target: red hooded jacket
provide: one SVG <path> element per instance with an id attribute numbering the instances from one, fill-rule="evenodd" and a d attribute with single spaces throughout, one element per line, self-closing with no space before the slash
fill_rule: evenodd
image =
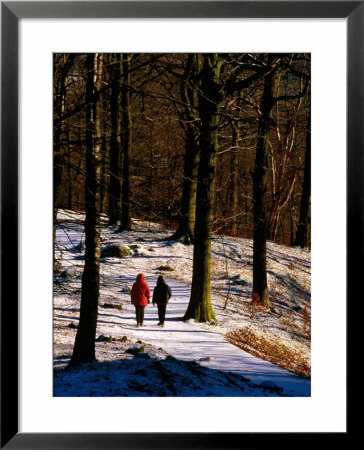
<path id="1" fill-rule="evenodd" d="M 134 306 L 147 306 L 149 298 L 150 298 L 150 290 L 148 284 L 146 283 L 144 274 L 138 274 L 137 277 L 136 282 L 133 284 L 131 292 L 131 302 L 132 302 Z"/>

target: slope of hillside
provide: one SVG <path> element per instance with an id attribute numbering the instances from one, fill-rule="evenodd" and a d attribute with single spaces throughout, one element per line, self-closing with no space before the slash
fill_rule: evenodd
<path id="1" fill-rule="evenodd" d="M 218 323 L 208 324 L 186 323 L 178 320 L 183 314 L 187 304 L 192 274 L 192 247 L 176 241 L 166 240 L 173 232 L 154 224 L 134 220 L 133 232 L 116 233 L 105 221 L 102 230 L 102 251 L 114 244 L 122 245 L 128 256 L 122 257 L 104 256 L 101 260 L 101 277 L 99 318 L 97 334 L 97 359 L 110 367 L 123 357 L 130 364 L 148 364 L 159 363 L 158 370 L 166 371 L 171 370 L 171 358 L 182 354 L 175 351 L 171 342 L 178 343 L 178 347 L 183 348 L 183 333 L 173 332 L 175 326 L 191 327 L 200 333 L 212 332 L 223 345 L 230 345 L 227 341 L 255 356 L 270 362 L 287 370 L 306 377 L 310 376 L 310 251 L 268 243 L 268 278 L 273 307 L 271 313 L 251 306 L 252 262 L 252 240 L 228 237 L 214 236 L 212 244 L 212 301 Z M 58 370 L 65 367 L 71 355 L 78 318 L 84 246 L 82 215 L 67 211 L 60 211 L 58 218 L 56 257 L 59 265 L 54 284 L 54 339 L 55 377 L 55 395 L 104 395 L 91 382 L 92 388 L 87 394 L 68 389 L 66 384 L 75 385 L 66 380 L 73 372 Z M 154 287 L 157 275 L 164 273 L 173 286 L 174 294 L 168 309 L 166 329 L 157 331 L 153 317 L 157 318 L 156 309 L 148 305 L 146 317 L 146 327 L 139 330 L 134 327 L 133 311 L 129 299 L 129 290 L 137 274 L 144 272 L 150 287 Z M 191 388 L 166 391 L 165 395 L 220 395 L 233 396 L 232 383 L 226 379 L 226 371 L 232 370 L 217 363 L 219 351 L 207 354 L 203 347 L 188 359 L 188 352 L 180 358 L 178 370 L 204 378 L 203 371 L 208 369 L 214 381 L 205 385 L 206 389 L 195 390 Z M 243 371 L 235 373 L 237 388 L 234 395 L 308 395 L 309 377 L 305 383 L 305 393 L 282 391 L 282 384 L 270 375 L 257 378 L 252 371 L 249 376 Z M 164 395 L 155 391 L 137 391 L 121 389 L 120 382 L 111 395 Z M 140 351 L 140 345 L 150 346 L 148 352 Z M 132 354 L 130 348 L 136 345 L 139 350 Z M 133 367 L 129 376 L 136 375 Z M 184 364 L 195 362 L 193 367 Z M 168 365 L 168 370 L 162 365 Z"/>

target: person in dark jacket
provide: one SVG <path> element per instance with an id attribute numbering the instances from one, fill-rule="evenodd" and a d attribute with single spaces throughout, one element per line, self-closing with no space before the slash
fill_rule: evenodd
<path id="1" fill-rule="evenodd" d="M 144 318 L 144 310 L 148 303 L 150 303 L 150 290 L 148 284 L 146 283 L 144 274 L 141 273 L 137 275 L 136 281 L 133 285 L 131 291 L 131 303 L 135 306 L 136 314 L 137 326 L 142 326 Z"/>
<path id="2" fill-rule="evenodd" d="M 163 276 L 158 276 L 157 283 L 154 289 L 153 294 L 153 305 L 157 304 L 158 310 L 159 321 L 158 325 L 163 327 L 165 319 L 166 309 L 168 302 L 172 295 L 171 288 L 167 285 L 165 280 Z"/>

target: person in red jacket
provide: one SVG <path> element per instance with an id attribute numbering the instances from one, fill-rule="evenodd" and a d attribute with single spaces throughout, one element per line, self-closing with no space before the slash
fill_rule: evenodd
<path id="1" fill-rule="evenodd" d="M 137 275 L 136 281 L 133 285 L 131 291 L 131 303 L 135 306 L 136 314 L 137 326 L 142 326 L 144 318 L 144 310 L 148 303 L 150 303 L 150 290 L 148 284 L 146 283 L 144 274 L 141 273 Z"/>

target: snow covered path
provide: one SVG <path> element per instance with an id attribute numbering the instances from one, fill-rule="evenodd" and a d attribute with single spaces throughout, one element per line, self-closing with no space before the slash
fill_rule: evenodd
<path id="1" fill-rule="evenodd" d="M 303 312 L 310 314 L 310 279 L 309 275 L 310 257 L 308 252 L 285 247 L 270 243 L 270 282 L 272 291 L 277 295 L 275 306 L 280 313 L 279 317 L 268 314 L 258 314 L 249 310 L 252 275 L 252 243 L 249 239 L 225 238 L 225 249 L 229 249 L 229 271 L 238 282 L 233 285 L 230 306 L 225 312 L 222 308 L 225 298 L 221 289 L 226 289 L 226 257 L 219 239 L 213 240 L 213 304 L 219 321 L 218 325 L 196 324 L 193 320 L 185 322 L 181 320 L 187 308 L 190 296 L 190 285 L 193 263 L 192 247 L 176 241 L 167 240 L 172 232 L 152 223 L 136 221 L 132 232 L 117 233 L 112 227 L 107 227 L 106 220 L 102 230 L 102 251 L 113 245 L 127 246 L 132 254 L 127 257 L 102 257 L 100 267 L 100 299 L 97 332 L 97 360 L 100 364 L 100 371 L 104 370 L 104 362 L 113 373 L 113 396 L 140 395 L 146 392 L 135 390 L 132 381 L 130 389 L 126 378 L 134 379 L 143 360 L 136 358 L 134 364 L 124 365 L 130 369 L 123 372 L 124 380 L 120 380 L 118 361 L 122 359 L 130 360 L 127 348 L 131 342 L 135 344 L 141 341 L 151 345 L 154 353 L 158 348 L 164 350 L 152 358 L 166 357 L 164 352 L 181 361 L 192 361 L 213 372 L 215 390 L 206 385 L 201 391 L 201 378 L 196 376 L 190 393 L 183 382 L 185 378 L 178 364 L 171 368 L 169 361 L 163 373 L 178 374 L 181 382 L 178 386 L 164 392 L 155 391 L 153 385 L 148 392 L 150 396 L 173 395 L 181 391 L 185 395 L 220 395 L 222 391 L 229 397 L 235 390 L 231 388 L 229 379 L 218 372 L 234 373 L 251 380 L 253 387 L 249 387 L 243 382 L 237 391 L 244 392 L 243 396 L 258 395 L 278 395 L 275 391 L 269 392 L 269 382 L 283 389 L 282 395 L 308 397 L 311 392 L 311 380 L 296 375 L 258 358 L 231 344 L 225 340 L 225 333 L 247 327 L 252 327 L 257 336 L 266 333 L 269 339 L 302 356 L 309 364 L 310 352 L 310 324 Z M 84 255 L 84 217 L 70 211 L 60 211 L 59 216 L 60 225 L 57 229 L 56 257 L 60 265 L 59 274 L 55 274 L 54 287 L 54 366 L 56 370 L 65 367 L 72 353 L 79 316 L 81 285 Z M 135 311 L 130 302 L 130 289 L 138 273 L 144 273 L 152 292 L 158 276 L 165 267 L 171 267 L 181 280 L 167 279 L 173 292 L 167 311 L 165 328 L 157 327 L 158 319 L 157 308 L 149 304 L 146 309 L 143 328 L 136 328 Z M 98 395 L 109 396 L 108 383 L 90 381 L 87 368 L 82 374 L 83 385 L 74 390 L 75 383 L 66 376 L 76 375 L 69 372 L 57 372 L 58 395 Z M 188 376 L 193 378 L 195 374 L 187 367 Z M 88 384 L 87 390 L 82 389 L 86 379 Z M 113 340 L 103 342 L 104 336 Z M 140 383 L 150 381 L 144 377 Z"/>
<path id="2" fill-rule="evenodd" d="M 181 318 L 185 312 L 188 304 L 190 293 L 189 287 L 172 279 L 167 279 L 167 283 L 172 287 L 172 297 L 167 309 L 166 319 L 164 328 L 157 327 L 158 319 L 157 308 L 150 303 L 145 310 L 144 324 L 142 328 L 136 328 L 134 307 L 130 303 L 124 304 L 119 323 L 121 327 L 129 335 L 156 346 L 162 348 L 177 359 L 198 361 L 202 365 L 212 369 L 234 372 L 244 376 L 257 384 L 266 381 L 274 382 L 277 386 L 282 388 L 287 395 L 294 396 L 310 396 L 310 379 L 300 377 L 284 370 L 268 362 L 264 361 L 249 354 L 243 350 L 225 341 L 222 335 L 208 331 L 201 325 L 191 322 L 183 322 Z M 156 277 L 145 275 L 152 292 L 156 282 Z M 136 279 L 120 277 L 120 281 L 125 282 L 131 285 Z M 203 361 L 208 357 L 210 361 Z"/>

